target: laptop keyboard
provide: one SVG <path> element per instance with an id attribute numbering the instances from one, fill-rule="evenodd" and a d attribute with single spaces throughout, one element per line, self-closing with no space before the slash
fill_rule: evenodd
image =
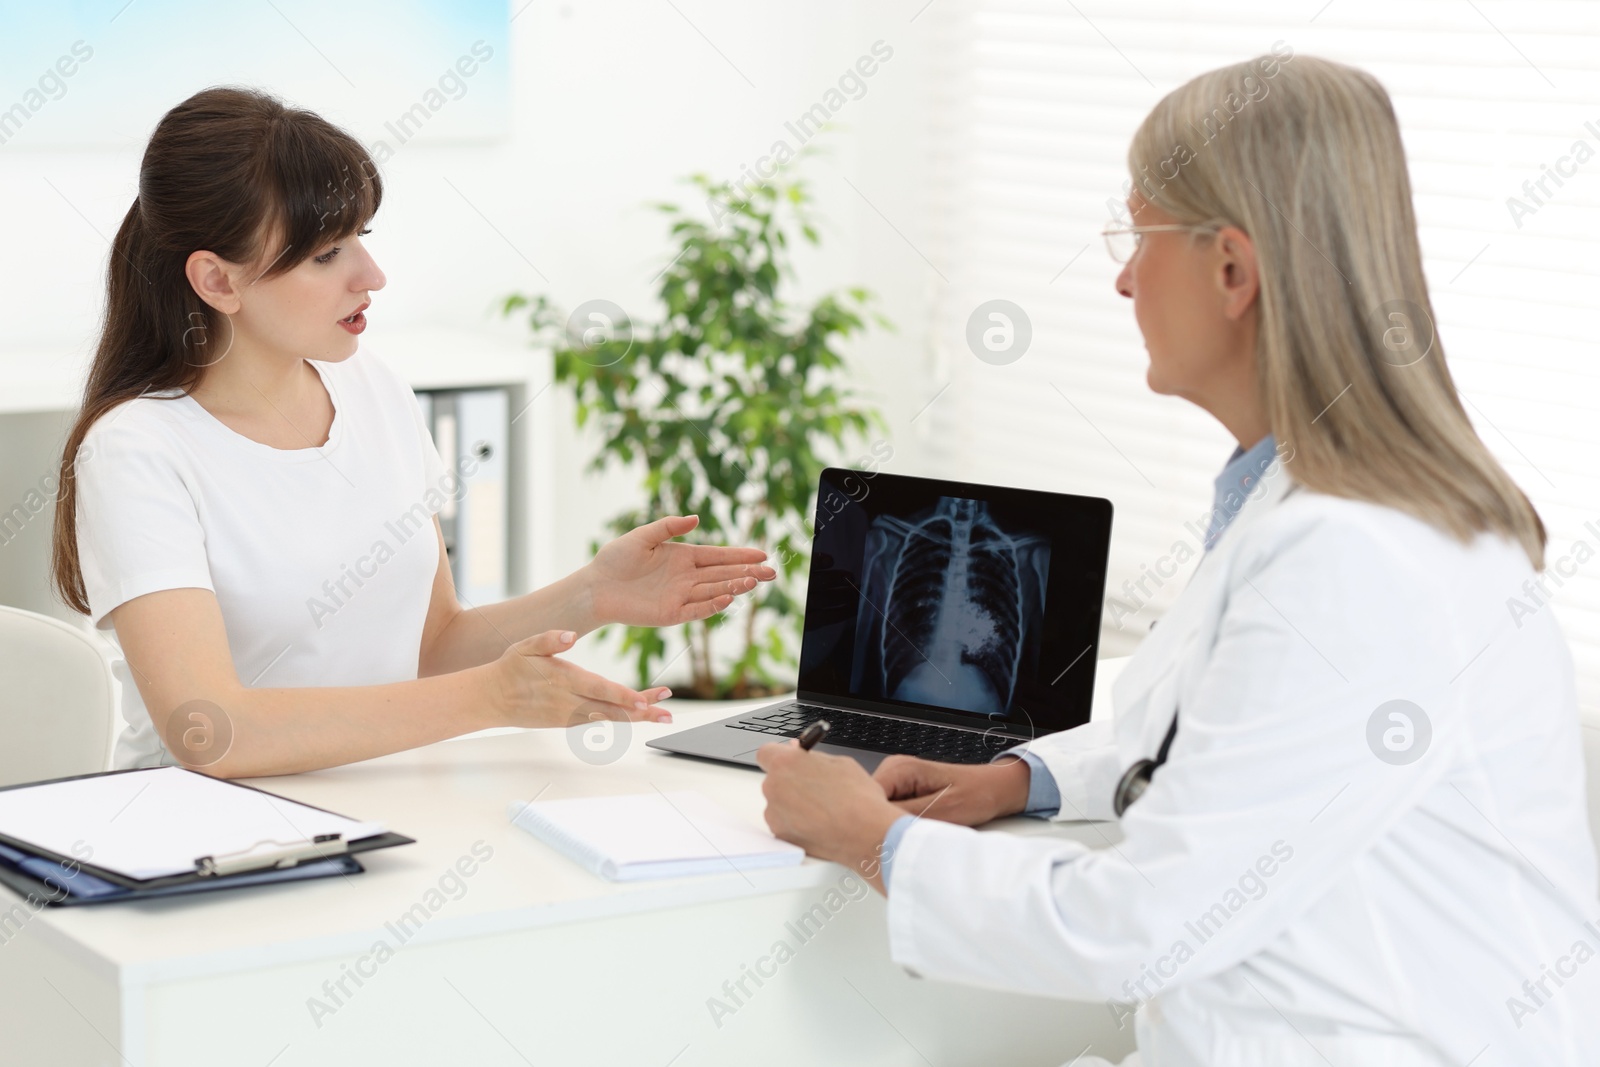
<path id="1" fill-rule="evenodd" d="M 817 719 L 826 718 L 831 726 L 825 742 L 876 752 L 903 753 L 941 762 L 969 764 L 987 763 L 998 753 L 1019 744 L 1019 740 L 994 733 L 985 733 L 796 703 L 782 706 L 726 724 L 733 728 L 769 734 L 776 738 L 798 737 L 805 727 Z"/>

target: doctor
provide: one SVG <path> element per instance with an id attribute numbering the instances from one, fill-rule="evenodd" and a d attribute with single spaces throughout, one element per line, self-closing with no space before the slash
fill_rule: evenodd
<path id="1" fill-rule="evenodd" d="M 1118 1028 L 1132 1022 L 1142 1067 L 1282 1067 L 1344 1065 L 1517 1067 L 1594 1064 L 1600 1048 L 1600 923 L 1595 854 L 1587 825 L 1572 659 L 1550 611 L 1512 619 L 1504 605 L 1542 569 L 1545 534 L 1536 512 L 1471 429 L 1434 333 L 1400 135 L 1386 91 L 1367 73 L 1310 57 L 1273 55 L 1204 74 L 1159 101 L 1130 146 L 1132 224 L 1106 233 L 1149 354 L 1148 385 L 1210 411 L 1240 443 L 1217 483 L 1218 504 L 1204 554 L 1180 599 L 1143 642 L 1114 686 L 1114 717 L 1039 739 L 985 767 L 961 767 L 891 756 L 871 778 L 852 760 L 775 744 L 762 748 L 768 823 L 778 835 L 863 873 L 886 895 L 891 956 L 919 976 L 1105 1003 Z M 976 832 L 968 827 L 1020 812 L 1065 820 L 1120 818 L 1121 843 L 1097 850 L 1060 838 Z M 1229 118 L 1198 144 L 1199 115 Z"/>

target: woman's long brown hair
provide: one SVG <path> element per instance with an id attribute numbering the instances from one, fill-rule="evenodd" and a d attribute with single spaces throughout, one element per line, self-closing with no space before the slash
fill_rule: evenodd
<path id="1" fill-rule="evenodd" d="M 185 274 L 189 255 L 203 249 L 235 264 L 266 264 L 255 280 L 269 279 L 292 269 L 323 246 L 356 232 L 378 212 L 383 185 L 372 160 L 356 139 L 312 112 L 291 108 L 269 94 L 245 88 L 219 87 L 202 90 L 169 111 L 156 127 L 141 162 L 138 194 L 114 238 L 108 270 L 105 320 L 86 383 L 82 406 L 63 450 L 53 536 L 51 582 L 63 602 L 80 613 L 90 613 L 77 547 L 75 469 L 83 439 L 95 422 L 122 403 L 156 391 L 194 389 L 207 365 L 219 357 L 213 339 L 229 339 L 220 315 L 195 293 Z"/>

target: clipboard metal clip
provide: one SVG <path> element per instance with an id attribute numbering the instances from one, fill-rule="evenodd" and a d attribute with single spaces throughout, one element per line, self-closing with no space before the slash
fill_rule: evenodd
<path id="1" fill-rule="evenodd" d="M 216 877 L 247 871 L 273 868 L 280 869 L 296 866 L 300 863 L 347 853 L 348 844 L 339 833 L 317 835 L 309 841 L 288 842 L 263 840 L 245 849 L 217 857 L 208 855 L 196 858 L 195 863 L 197 873 L 203 876 Z"/>

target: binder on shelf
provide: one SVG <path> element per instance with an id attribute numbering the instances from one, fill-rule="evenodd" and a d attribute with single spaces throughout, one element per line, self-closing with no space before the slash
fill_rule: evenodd
<path id="1" fill-rule="evenodd" d="M 0 788 L 0 882 L 26 899 L 56 906 L 145 898 L 363 872 L 355 853 L 413 843 L 414 839 L 387 830 L 382 824 L 359 821 L 248 786 L 175 767 L 105 772 Z"/>
<path id="2" fill-rule="evenodd" d="M 510 396 L 507 387 L 473 389 L 427 390 L 415 393 L 446 470 L 458 474 L 465 485 L 459 498 L 448 498 L 438 516 L 456 589 L 465 603 L 476 605 L 501 601 L 509 595 Z"/>

